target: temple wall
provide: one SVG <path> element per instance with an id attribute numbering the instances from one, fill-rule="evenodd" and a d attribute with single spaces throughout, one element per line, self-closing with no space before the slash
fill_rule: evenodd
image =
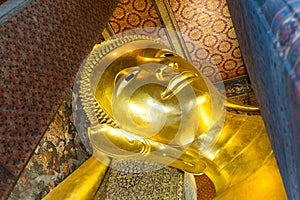
<path id="1" fill-rule="evenodd" d="M 15 1 L 7 1 L 0 5 L 1 16 L 0 36 L 1 34 L 0 47 L 1 66 L 0 71 L 0 97 L 1 122 L 0 131 L 1 136 L 0 143 L 0 198 L 5 200 L 43 135 L 64 97 L 73 84 L 77 70 L 85 57 L 91 50 L 102 31 L 105 24 L 116 5 L 116 1 L 54 1 L 39 0 L 35 1 L 19 1 L 18 8 Z"/>

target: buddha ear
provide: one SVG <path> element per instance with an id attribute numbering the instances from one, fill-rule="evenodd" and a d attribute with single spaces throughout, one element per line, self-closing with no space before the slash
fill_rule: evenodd
<path id="1" fill-rule="evenodd" d="M 228 99 L 226 99 L 225 103 L 225 107 L 233 109 L 238 111 L 242 111 L 251 112 L 258 111 L 261 110 L 257 107 L 248 105 L 243 105 L 236 102 L 232 100 Z"/>

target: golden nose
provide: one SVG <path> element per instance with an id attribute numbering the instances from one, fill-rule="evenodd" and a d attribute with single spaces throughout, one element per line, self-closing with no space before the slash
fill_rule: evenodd
<path id="1" fill-rule="evenodd" d="M 175 95 L 185 87 L 197 79 L 197 75 L 193 73 L 188 71 L 185 71 L 181 73 L 174 76 L 173 77 L 169 82 L 168 86 L 166 88 L 161 94 L 161 98 L 162 100 L 166 100 L 173 97 Z"/>

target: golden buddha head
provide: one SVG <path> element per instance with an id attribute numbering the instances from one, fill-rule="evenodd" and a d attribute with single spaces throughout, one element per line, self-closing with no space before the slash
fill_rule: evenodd
<path id="1" fill-rule="evenodd" d="M 96 46 L 87 60 L 85 65 L 90 67 L 89 80 L 83 79 L 84 84 L 89 86 L 91 95 L 89 96 L 90 102 L 84 105 L 90 108 L 91 112 L 97 112 L 93 101 L 97 102 L 105 113 L 124 130 L 151 139 L 155 141 L 174 146 L 183 146 L 192 142 L 199 136 L 207 131 L 224 116 L 224 98 L 215 88 L 208 79 L 203 76 L 192 64 L 185 59 L 157 41 L 145 36 L 131 36 L 107 41 L 103 44 Z M 91 113 L 87 115 L 95 119 L 96 113 Z"/>

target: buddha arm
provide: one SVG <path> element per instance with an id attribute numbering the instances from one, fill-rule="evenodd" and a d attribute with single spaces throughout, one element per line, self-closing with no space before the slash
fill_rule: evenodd
<path id="1" fill-rule="evenodd" d="M 162 143 L 157 142 L 144 137 L 136 136 L 121 129 L 112 127 L 107 125 L 98 125 L 89 128 L 90 139 L 93 147 L 111 157 L 121 159 L 129 158 L 136 159 L 142 159 L 150 161 L 156 162 L 167 165 L 195 174 L 201 174 L 204 170 L 206 168 L 206 164 L 197 155 L 182 151 L 175 148 Z"/>

